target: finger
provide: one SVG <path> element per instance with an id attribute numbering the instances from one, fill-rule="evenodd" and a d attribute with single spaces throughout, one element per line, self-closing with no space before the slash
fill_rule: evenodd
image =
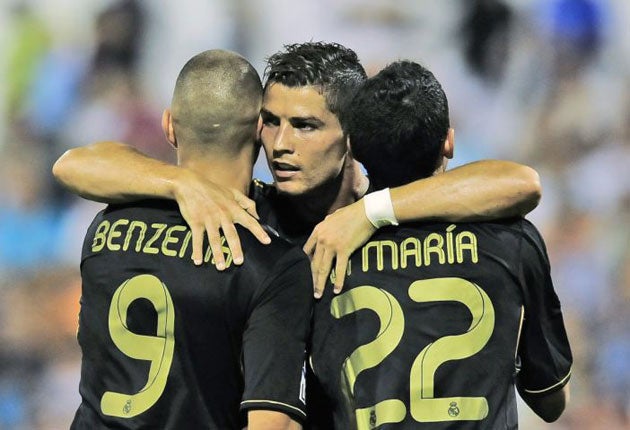
<path id="1" fill-rule="evenodd" d="M 253 217 L 258 220 L 260 219 L 259 215 L 258 215 L 255 202 L 249 199 L 246 200 L 248 201 L 243 202 L 239 202 L 240 206 L 244 209 Z"/>
<path id="2" fill-rule="evenodd" d="M 234 224 L 228 223 L 222 226 L 222 230 L 228 246 L 230 250 L 234 264 L 238 265 L 242 264 L 244 260 L 240 239 Z"/>
<path id="3" fill-rule="evenodd" d="M 249 198 L 243 194 L 235 190 L 234 193 L 234 197 L 239 206 L 249 213 L 253 217 L 258 220 L 259 216 L 256 209 L 256 205 L 255 201 Z"/>
<path id="4" fill-rule="evenodd" d="M 313 231 L 304 245 L 303 248 L 304 253 L 308 255 L 311 259 L 312 260 L 315 249 L 317 242 L 317 235 L 316 230 L 313 230 Z"/>
<path id="5" fill-rule="evenodd" d="M 225 269 L 225 261 L 224 256 L 222 250 L 221 236 L 219 230 L 213 226 L 206 226 L 206 230 L 208 237 L 211 250 L 214 261 L 215 266 L 217 270 L 221 271 Z"/>
<path id="6" fill-rule="evenodd" d="M 322 247 L 321 246 L 316 249 L 314 258 L 312 263 L 312 267 L 314 287 L 314 294 L 315 298 L 321 298 L 326 285 L 328 276 L 331 270 L 332 265 L 333 253 L 327 252 L 325 248 L 321 251 Z"/>
<path id="7" fill-rule="evenodd" d="M 195 265 L 201 265 L 203 261 L 203 245 L 205 230 L 201 228 L 191 227 L 192 241 L 192 255 L 191 257 Z"/>
<path id="8" fill-rule="evenodd" d="M 319 267 L 320 267 L 323 254 L 322 248 L 315 247 L 311 257 L 311 268 L 313 284 L 314 297 L 317 299 L 321 297 L 322 291 L 318 284 L 319 275 L 318 274 Z"/>
<path id="9" fill-rule="evenodd" d="M 348 262 L 348 256 L 337 254 L 336 259 L 335 274 L 334 289 L 334 293 L 338 294 L 342 291 L 344 283 Z"/>
<path id="10" fill-rule="evenodd" d="M 244 227 L 252 233 L 257 239 L 257 240 L 263 244 L 267 244 L 271 243 L 271 239 L 267 233 L 256 219 L 248 215 L 242 215 L 244 216 L 235 217 L 235 222 Z"/>

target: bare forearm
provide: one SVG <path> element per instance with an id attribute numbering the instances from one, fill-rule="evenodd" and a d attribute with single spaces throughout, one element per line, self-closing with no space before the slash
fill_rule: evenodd
<path id="1" fill-rule="evenodd" d="M 87 146 L 74 148 L 65 152 L 56 162 L 53 167 L 53 173 L 56 179 L 70 191 L 87 199 L 109 203 L 131 201 L 148 197 L 156 197 L 173 198 L 173 179 L 178 168 L 173 165 L 148 157 L 129 145 L 116 142 L 99 142 Z"/>
<path id="2" fill-rule="evenodd" d="M 275 411 L 259 410 L 256 410 L 248 412 L 248 430 L 300 430 L 303 428 L 299 423 L 283 413 Z"/>
<path id="3" fill-rule="evenodd" d="M 401 222 L 425 220 L 464 221 L 476 221 L 526 215 L 537 206 L 541 193 L 539 178 L 536 171 L 526 166 L 514 162 L 494 160 L 485 160 L 468 164 L 434 176 L 392 189 L 391 195 L 396 217 Z"/>

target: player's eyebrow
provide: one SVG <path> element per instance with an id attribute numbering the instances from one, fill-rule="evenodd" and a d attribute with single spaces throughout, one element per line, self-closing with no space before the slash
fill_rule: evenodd
<path id="1" fill-rule="evenodd" d="M 302 117 L 300 116 L 294 116 L 290 118 L 291 123 L 292 122 L 302 122 L 311 124 L 315 126 L 319 126 L 324 125 L 324 123 L 320 118 L 313 116 Z"/>
<path id="2" fill-rule="evenodd" d="M 260 114 L 264 116 L 272 117 L 276 117 L 278 116 L 268 110 L 264 108 L 261 108 Z"/>
<path id="3" fill-rule="evenodd" d="M 316 126 L 323 126 L 324 122 L 319 117 L 315 116 L 293 116 L 289 118 L 289 121 L 294 122 L 307 122 Z M 261 115 L 263 116 L 277 118 L 278 116 L 272 112 L 262 107 L 261 111 Z"/>

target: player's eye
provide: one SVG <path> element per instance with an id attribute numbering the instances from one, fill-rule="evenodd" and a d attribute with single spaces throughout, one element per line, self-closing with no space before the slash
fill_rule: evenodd
<path id="1" fill-rule="evenodd" d="M 314 130 L 318 128 L 317 125 L 312 122 L 308 121 L 303 121 L 297 120 L 299 121 L 294 121 L 293 126 L 295 128 L 303 131 L 307 131 Z"/>
<path id="2" fill-rule="evenodd" d="M 261 115 L 262 121 L 264 126 L 278 126 L 279 124 L 279 118 L 274 115 L 268 113 L 262 112 Z"/>

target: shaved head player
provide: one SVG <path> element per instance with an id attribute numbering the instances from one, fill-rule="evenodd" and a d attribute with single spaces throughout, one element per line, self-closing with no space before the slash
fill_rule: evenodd
<path id="1" fill-rule="evenodd" d="M 304 354 L 312 302 L 312 283 L 307 255 L 270 233 L 271 244 L 263 245 L 245 229 L 238 232 L 249 259 L 241 266 L 234 266 L 229 248 L 222 248 L 225 271 L 217 271 L 212 264 L 216 257 L 206 243 L 203 258 L 207 264 L 199 268 L 192 262 L 191 232 L 174 201 L 156 199 L 109 206 L 96 216 L 87 233 L 80 267 L 83 281 L 78 339 L 83 353 L 80 389 L 82 400 L 71 429 L 243 429 L 297 429 L 304 418 L 303 373 Z M 177 150 L 179 164 L 211 180 L 247 192 L 250 185 L 262 91 L 259 75 L 243 57 L 227 51 L 213 50 L 198 54 L 186 63 L 177 80 L 170 109 L 165 110 L 162 123 L 167 138 Z"/>

